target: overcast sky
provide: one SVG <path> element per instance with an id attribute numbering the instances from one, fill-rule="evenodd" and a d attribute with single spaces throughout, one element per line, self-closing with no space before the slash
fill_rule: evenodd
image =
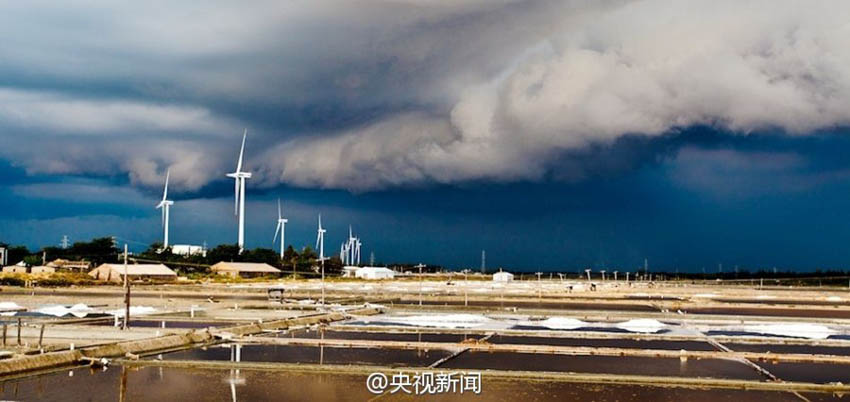
<path id="1" fill-rule="evenodd" d="M 850 139 L 850 3 L 843 1 L 635 1 L 415 0 L 202 2 L 0 1 L 0 241 L 37 247 L 56 244 L 64 233 L 79 241 L 95 235 L 117 235 L 138 249 L 162 236 L 156 204 L 167 168 L 171 170 L 172 242 L 216 244 L 235 240 L 231 182 L 223 175 L 234 170 L 242 129 L 248 128 L 245 167 L 255 175 L 248 183 L 248 247 L 271 247 L 277 196 L 292 219 L 287 238 L 298 247 L 314 242 L 316 214 L 326 216 L 333 250 L 352 223 L 378 261 L 426 262 L 451 266 L 479 266 L 480 249 L 488 249 L 488 265 L 534 269 L 640 265 L 646 256 L 659 266 L 696 270 L 717 265 L 802 268 L 850 266 L 849 163 Z"/>

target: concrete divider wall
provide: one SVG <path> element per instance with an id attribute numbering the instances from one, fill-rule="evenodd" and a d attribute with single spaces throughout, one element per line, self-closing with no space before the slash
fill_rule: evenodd
<path id="1" fill-rule="evenodd" d="M 36 355 L 24 355 L 0 361 L 0 377 L 25 372 L 77 364 L 86 358 L 94 359 L 114 357 L 122 357 L 128 354 L 146 354 L 159 351 L 180 348 L 213 341 L 215 336 L 207 329 L 193 331 L 183 334 L 170 334 L 153 338 L 118 342 L 106 345 L 94 346 L 71 351 L 50 352 Z M 312 325 L 342 320 L 346 318 L 346 314 L 339 312 L 334 312 L 301 317 L 289 318 L 261 323 L 247 324 L 218 330 L 214 333 L 238 336 L 256 334 L 265 331 L 304 325 Z M 380 310 L 373 308 L 365 308 L 350 312 L 354 314 L 367 315 L 379 314 Z"/>

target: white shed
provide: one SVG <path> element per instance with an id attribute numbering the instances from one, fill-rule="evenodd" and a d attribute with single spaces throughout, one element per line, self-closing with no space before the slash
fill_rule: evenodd
<path id="1" fill-rule="evenodd" d="M 506 282 L 513 281 L 514 275 L 508 272 L 501 271 L 494 274 L 493 275 L 493 281 L 498 282 Z"/>
<path id="2" fill-rule="evenodd" d="M 387 268 L 381 267 L 363 267 L 358 270 L 355 273 L 356 278 L 371 280 L 392 279 L 394 278 L 394 271 Z"/>

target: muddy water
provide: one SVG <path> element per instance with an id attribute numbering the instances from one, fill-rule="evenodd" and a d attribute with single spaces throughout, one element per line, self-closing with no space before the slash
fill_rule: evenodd
<path id="1" fill-rule="evenodd" d="M 443 364 L 441 368 L 494 369 L 507 370 L 577 372 L 582 373 L 631 374 L 658 376 L 704 377 L 761 380 L 763 379 L 754 369 L 735 361 L 716 359 L 688 360 L 683 362 L 678 359 L 617 356 L 571 356 L 493 352 L 467 352 Z"/>
<path id="2" fill-rule="evenodd" d="M 66 371 L 0 383 L 0 398 L 8 400 L 75 401 L 231 401 L 364 401 L 374 396 L 367 391 L 365 385 L 366 374 L 350 375 L 240 370 L 238 374 L 229 370 L 181 369 L 151 367 L 135 369 L 113 367 L 106 371 L 75 368 L 73 377 Z M 515 401 L 520 400 L 550 402 L 561 401 L 650 401 L 673 402 L 682 401 L 707 402 L 740 401 L 744 402 L 769 400 L 773 402 L 798 401 L 793 395 L 785 393 L 731 390 L 706 390 L 637 386 L 619 386 L 532 381 L 490 380 L 485 375 L 482 379 L 482 391 L 480 395 L 468 395 L 446 394 L 428 397 L 395 394 L 381 400 L 496 401 Z M 825 401 L 833 398 L 828 394 L 806 394 L 811 400 Z"/>
<path id="3" fill-rule="evenodd" d="M 523 301 L 507 299 L 503 301 L 499 300 L 489 301 L 473 300 L 468 302 L 468 306 L 479 307 L 513 307 L 547 309 L 582 310 L 623 311 L 659 311 L 650 305 L 623 303 L 607 303 L 603 304 L 599 303 L 575 302 L 537 301 Z M 454 301 L 423 301 L 422 305 L 453 306 L 464 306 L 464 301 L 452 300 Z M 395 302 L 397 304 L 419 304 L 418 300 L 403 300 Z"/>
<path id="4" fill-rule="evenodd" d="M 757 308 L 737 307 L 706 307 L 702 308 L 689 308 L 685 310 L 689 314 L 733 315 L 762 316 L 803 317 L 820 318 L 850 318 L 850 309 L 837 309 L 833 310 L 825 309 L 805 309 L 777 308 L 761 307 Z"/>
<path id="5" fill-rule="evenodd" d="M 276 334 L 275 337 L 282 338 L 303 338 L 318 339 L 323 336 L 326 339 L 370 340 L 391 341 L 422 342 L 437 342 L 456 343 L 461 342 L 469 338 L 476 339 L 483 337 L 483 335 L 477 334 L 462 334 L 430 333 L 426 332 L 416 333 L 367 332 L 341 331 L 325 330 L 323 335 L 315 329 L 303 330 L 290 331 L 285 333 Z"/>
<path id="6" fill-rule="evenodd" d="M 495 335 L 488 340 L 492 343 L 503 344 L 520 344 L 543 345 L 569 346 L 592 347 L 604 347 L 638 349 L 690 350 L 691 351 L 711 351 L 715 350 L 708 342 L 690 341 L 641 340 L 624 339 L 584 338 L 540 337 L 527 336 Z"/>
<path id="7" fill-rule="evenodd" d="M 783 380 L 789 381 L 821 383 L 840 382 L 845 384 L 850 383 L 850 365 L 841 365 L 810 363 L 778 363 L 756 362 L 756 363 Z"/>
<path id="8" fill-rule="evenodd" d="M 383 365 L 397 367 L 425 367 L 453 352 L 443 350 L 414 350 L 351 348 L 319 347 L 276 345 L 255 345 L 247 344 L 242 346 L 241 355 L 241 360 L 245 362 L 271 362 L 290 363 Z M 216 346 L 205 348 L 195 348 L 164 354 L 162 359 L 169 360 L 219 360 L 227 361 L 231 360 L 231 346 Z"/>
<path id="9" fill-rule="evenodd" d="M 735 351 L 740 351 L 764 353 L 769 352 L 774 353 L 797 354 L 818 354 L 833 355 L 850 356 L 850 347 L 813 346 L 805 345 L 782 345 L 760 344 L 744 344 L 724 343 L 724 345 Z"/>
<path id="10" fill-rule="evenodd" d="M 164 328 L 179 328 L 198 329 L 212 327 L 216 327 L 240 325 L 240 323 L 228 322 L 204 321 L 175 321 L 171 320 L 167 321 L 158 320 L 134 320 L 130 319 L 130 327 L 135 327 L 158 328 L 163 327 L 163 321 L 165 324 Z M 105 321 L 103 322 L 92 323 L 88 325 L 107 326 L 114 326 L 114 321 Z"/>

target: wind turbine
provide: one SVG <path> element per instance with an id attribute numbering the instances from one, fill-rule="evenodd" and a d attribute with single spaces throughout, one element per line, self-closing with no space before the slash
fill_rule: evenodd
<path id="1" fill-rule="evenodd" d="M 244 130 L 242 143 L 235 173 L 230 173 L 225 176 L 234 178 L 235 182 L 235 213 L 238 217 L 238 243 L 240 254 L 244 248 L 244 238 L 245 186 L 245 180 L 252 177 L 252 172 L 242 172 L 242 166 L 245 143 L 247 135 L 247 128 Z"/>
<path id="2" fill-rule="evenodd" d="M 162 209 L 162 224 L 164 228 L 163 250 L 167 249 L 169 242 L 169 212 L 170 206 L 174 204 L 174 202 L 167 199 L 168 184 L 170 175 L 170 170 L 171 169 L 167 170 L 166 178 L 162 200 L 157 204 L 156 209 Z"/>
<path id="3" fill-rule="evenodd" d="M 279 231 L 281 235 L 280 254 L 280 258 L 283 259 L 284 255 L 285 241 L 285 224 L 289 221 L 282 217 L 282 212 L 281 208 L 280 199 L 278 199 L 278 217 L 276 231 L 273 240 L 273 244 L 275 241 Z"/>
<path id="4" fill-rule="evenodd" d="M 318 219 L 318 224 L 317 239 L 316 246 L 319 251 L 319 259 L 321 266 L 321 280 L 322 288 L 321 286 L 322 294 L 321 296 L 322 298 L 321 302 L 323 306 L 325 303 L 325 286 L 324 281 L 325 277 L 324 270 L 325 262 L 324 253 L 324 235 L 326 231 L 322 226 L 320 213 Z"/>

